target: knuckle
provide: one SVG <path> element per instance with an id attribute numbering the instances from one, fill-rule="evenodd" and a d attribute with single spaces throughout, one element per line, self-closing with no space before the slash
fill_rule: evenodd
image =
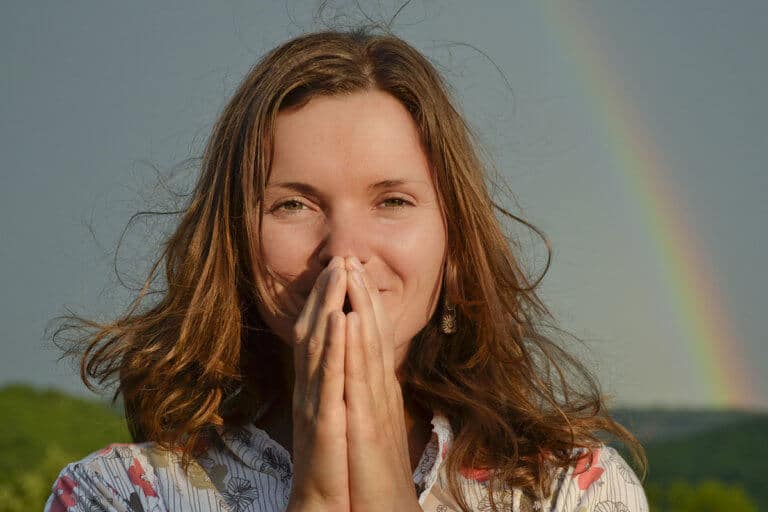
<path id="1" fill-rule="evenodd" d="M 381 360 L 382 353 L 380 345 L 375 341 L 371 341 L 365 344 L 368 353 L 377 358 Z"/>
<path id="2" fill-rule="evenodd" d="M 315 421 L 316 415 L 314 403 L 308 399 L 293 406 L 293 417 L 302 428 L 311 427 Z"/>
<path id="3" fill-rule="evenodd" d="M 322 426 L 326 429 L 331 431 L 331 434 L 335 434 L 334 428 L 339 422 L 339 416 L 338 411 L 336 411 L 334 407 L 329 407 L 326 405 L 321 404 L 316 415 L 318 425 Z"/>
<path id="4" fill-rule="evenodd" d="M 319 368 L 321 377 L 333 376 L 338 373 L 336 369 L 336 365 L 326 357 L 323 357 L 320 363 Z"/>
<path id="5" fill-rule="evenodd" d="M 365 368 L 360 365 L 353 365 L 345 368 L 345 373 L 346 377 L 357 384 L 363 384 L 367 385 L 366 373 Z"/>
<path id="6" fill-rule="evenodd" d="M 344 313 L 340 310 L 338 309 L 334 309 L 329 311 L 328 316 L 329 314 L 329 319 L 332 319 L 338 322 L 343 322 L 345 318 L 345 317 Z"/>
<path id="7" fill-rule="evenodd" d="M 294 325 L 291 330 L 292 339 L 296 342 L 300 342 L 304 337 L 306 329 L 302 321 L 297 321 Z"/>
<path id="8" fill-rule="evenodd" d="M 323 344 L 322 339 L 316 335 L 312 335 L 307 339 L 306 346 L 306 358 L 313 358 L 317 356 L 321 353 Z"/>

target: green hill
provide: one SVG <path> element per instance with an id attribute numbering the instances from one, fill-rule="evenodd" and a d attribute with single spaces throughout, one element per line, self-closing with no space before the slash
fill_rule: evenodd
<path id="1" fill-rule="evenodd" d="M 648 482 L 661 483 L 679 480 L 695 483 L 707 480 L 715 480 L 728 484 L 741 486 L 754 499 L 760 510 L 768 510 L 768 485 L 766 485 L 766 472 L 768 465 L 768 415 L 746 419 L 690 435 L 646 444 L 647 455 L 650 462 Z"/>
<path id="2" fill-rule="evenodd" d="M 113 442 L 129 442 L 130 437 L 122 417 L 103 403 L 76 398 L 55 390 L 40 390 L 24 385 L 11 385 L 0 388 L 0 410 L 6 411 L 7 421 L 0 423 L 0 485 L 0 512 L 8 512 L 26 510 L 41 510 L 50 492 L 52 484 L 59 472 L 67 463 L 75 461 Z"/>
<path id="3" fill-rule="evenodd" d="M 641 440 L 645 448 L 649 463 L 648 477 L 645 483 L 647 490 L 669 489 L 672 482 L 684 482 L 694 485 L 715 481 L 735 489 L 742 488 L 760 510 L 768 510 L 768 488 L 765 484 L 765 473 L 768 466 L 768 414 L 763 412 L 703 410 L 645 409 L 623 409 L 614 413 L 615 417 Z M 630 456 L 624 449 L 620 451 L 628 461 Z"/>
<path id="4" fill-rule="evenodd" d="M 718 428 L 742 423 L 749 420 L 768 417 L 768 413 L 736 409 L 732 410 L 708 409 L 660 408 L 619 408 L 611 411 L 614 417 L 621 423 L 628 428 L 644 443 L 661 441 L 687 437 L 697 433 L 711 431 Z"/>

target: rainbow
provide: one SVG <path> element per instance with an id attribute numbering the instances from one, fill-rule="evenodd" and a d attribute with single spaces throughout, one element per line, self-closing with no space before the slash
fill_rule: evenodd
<path id="1" fill-rule="evenodd" d="M 644 212 L 648 232 L 659 260 L 662 280 L 668 284 L 671 299 L 694 371 L 691 384 L 708 397 L 712 406 L 720 408 L 766 408 L 768 397 L 761 396 L 755 369 L 750 366 L 743 341 L 738 337 L 712 277 L 714 272 L 696 235 L 694 227 L 684 217 L 684 201 L 675 192 L 675 188 L 662 153 L 629 97 L 624 93 L 617 75 L 611 67 L 612 60 L 607 49 L 599 44 L 584 15 L 577 11 L 581 3 L 561 2 L 540 2 L 546 22 L 552 24 L 552 31 L 570 57 L 575 59 L 585 87 L 603 121 L 606 136 L 613 150 L 617 171 L 622 173 L 628 193 Z"/>

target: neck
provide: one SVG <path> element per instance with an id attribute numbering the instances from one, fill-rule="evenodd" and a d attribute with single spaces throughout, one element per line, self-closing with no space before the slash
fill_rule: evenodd
<path id="1" fill-rule="evenodd" d="M 408 438 L 411 472 L 415 471 L 426 446 L 429 441 L 432 434 L 432 427 L 431 423 L 432 415 L 431 411 L 426 410 L 404 397 L 405 402 L 404 409 L 405 425 Z"/>

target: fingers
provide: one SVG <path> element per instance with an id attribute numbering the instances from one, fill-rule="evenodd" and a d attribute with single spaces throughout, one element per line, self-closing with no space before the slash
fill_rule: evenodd
<path id="1" fill-rule="evenodd" d="M 376 284 L 372 282 L 367 272 L 356 270 L 348 270 L 348 291 L 353 311 L 348 315 L 346 369 L 349 385 L 344 388 L 349 397 L 347 404 L 353 408 L 350 420 L 353 430 L 362 426 L 355 421 L 356 408 L 373 405 L 380 411 L 386 411 L 387 418 L 379 424 L 380 428 L 389 429 L 389 435 L 396 439 L 397 457 L 404 465 L 406 472 L 410 477 L 410 460 L 407 448 L 408 444 L 404 418 L 402 390 L 395 374 L 394 341 L 394 332 Z M 357 267 L 352 257 L 347 263 L 347 268 Z M 359 420 L 365 421 L 365 414 L 360 414 Z M 362 433 L 366 434 L 368 430 L 363 427 Z"/>
<path id="2" fill-rule="evenodd" d="M 359 325 L 359 337 L 355 340 L 357 349 L 361 351 L 364 357 L 364 366 L 369 376 L 369 382 L 374 386 L 383 381 L 382 349 L 378 324 L 374 310 L 372 297 L 365 281 L 364 273 L 354 269 L 348 272 L 348 292 L 353 312 L 358 315 Z M 374 393 L 380 390 L 373 389 Z"/>
<path id="3" fill-rule="evenodd" d="M 343 258 L 335 257 L 317 277 L 293 329 L 295 380 L 292 401 L 294 453 L 301 454 L 294 461 L 294 480 L 289 508 L 306 504 L 315 504 L 329 510 L 350 510 L 345 408 L 343 400 L 344 382 L 345 319 L 342 310 L 347 286 Z"/>
<path id="4" fill-rule="evenodd" d="M 365 355 L 361 345 L 361 328 L 360 315 L 354 311 L 347 313 L 346 336 L 346 350 L 344 354 L 344 398 L 347 408 L 347 420 L 350 442 L 354 443 L 363 440 L 373 440 L 376 435 L 375 426 L 377 422 L 376 413 L 381 413 L 381 409 L 378 405 L 369 383 L 376 379 L 369 379 L 365 361 Z"/>
<path id="5" fill-rule="evenodd" d="M 392 379 L 396 381 L 394 349 L 394 333 L 392 323 L 384 307 L 381 295 L 376 284 L 372 282 L 368 273 L 364 271 L 360 272 L 363 282 L 362 288 L 354 283 L 354 272 L 348 271 L 350 300 L 354 310 L 359 312 L 362 317 L 363 331 L 366 341 L 365 345 L 366 351 L 366 359 L 375 358 L 378 367 L 383 364 L 383 378 L 387 380 Z M 353 259 L 348 259 L 347 264 L 348 269 L 356 266 Z"/>
<path id="6" fill-rule="evenodd" d="M 361 272 L 353 268 L 358 266 L 353 257 L 347 261 L 348 275 L 347 285 L 352 311 L 347 316 L 347 334 L 345 358 L 347 381 L 345 388 L 346 403 L 350 410 L 350 421 L 354 424 L 359 424 L 355 421 L 356 415 L 363 423 L 370 414 L 361 413 L 360 409 L 377 412 L 386 416 L 379 421 L 395 420 L 396 425 L 400 424 L 397 415 L 402 415 L 402 404 L 401 391 L 394 370 L 393 330 L 384 308 L 376 284 L 372 282 L 365 271 Z M 399 432 L 392 433 L 399 438 Z M 362 428 L 365 435 L 368 429 Z"/>
<path id="7" fill-rule="evenodd" d="M 343 268 L 343 259 L 339 257 L 334 257 L 329 264 L 321 273 L 316 280 L 305 305 L 294 326 L 294 338 L 296 345 L 294 349 L 294 362 L 297 374 L 300 372 L 308 379 L 315 375 L 321 360 L 324 343 L 328 334 L 328 317 L 330 312 L 336 309 L 342 310 L 346 290 L 346 273 Z"/>
<path id="8" fill-rule="evenodd" d="M 345 357 L 346 317 L 342 310 L 334 310 L 328 315 L 328 339 L 323 352 L 319 375 L 319 407 L 320 415 L 318 419 L 323 422 L 322 411 L 335 409 L 326 409 L 320 404 L 342 403 L 344 398 L 345 380 Z"/>
<path id="9" fill-rule="evenodd" d="M 350 464 L 350 496 L 354 503 L 356 496 L 366 511 L 370 509 L 369 503 L 360 497 L 377 484 L 386 481 L 385 486 L 376 490 L 379 495 L 384 487 L 391 489 L 393 480 L 399 482 L 402 487 L 412 489 L 410 464 L 401 390 L 395 374 L 393 329 L 385 310 L 377 287 L 364 271 L 354 270 L 356 261 L 352 257 L 346 262 L 347 272 L 346 287 L 352 309 L 346 316 L 345 332 L 344 373 L 344 398 L 346 410 L 347 439 Z M 388 475 L 384 480 L 380 475 Z"/>

